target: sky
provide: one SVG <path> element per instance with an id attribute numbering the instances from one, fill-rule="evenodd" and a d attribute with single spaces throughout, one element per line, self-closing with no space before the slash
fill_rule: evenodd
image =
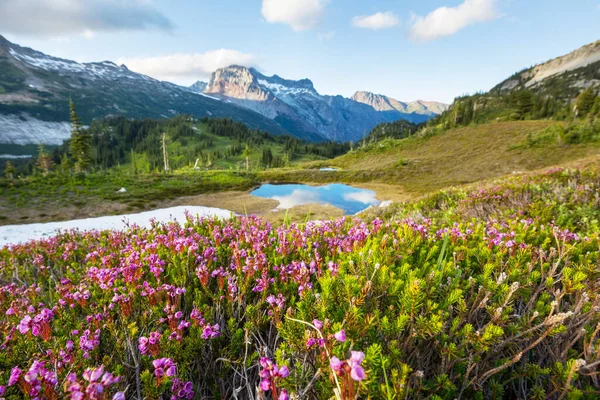
<path id="1" fill-rule="evenodd" d="M 422 100 L 451 102 L 456 96 L 487 90 L 519 70 L 564 54 L 600 38 L 600 0 L 0 0 L 0 34 L 18 44 L 36 49 L 51 55 L 83 62 L 110 60 L 159 79 L 187 86 L 198 80 L 208 81 L 213 70 L 232 64 L 251 66 L 268 75 L 276 74 L 289 79 L 310 78 L 320 93 L 350 96 L 359 89 L 387 95 L 402 101 Z"/>

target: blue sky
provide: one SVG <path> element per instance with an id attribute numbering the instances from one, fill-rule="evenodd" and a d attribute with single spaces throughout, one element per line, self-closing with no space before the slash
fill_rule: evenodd
<path id="1" fill-rule="evenodd" d="M 357 90 L 366 90 L 384 94 L 405 101 L 420 99 L 450 102 L 457 95 L 488 89 L 518 70 L 566 53 L 600 38 L 600 0 L 240 0 L 43 0 L 0 0 L 0 33 L 11 40 L 56 56 L 83 61 L 111 60 L 126 63 L 131 69 L 180 84 L 192 84 L 196 79 L 207 80 L 212 69 L 234 62 L 254 66 L 269 75 L 274 74 L 293 79 L 310 78 L 320 93 L 350 96 Z"/>

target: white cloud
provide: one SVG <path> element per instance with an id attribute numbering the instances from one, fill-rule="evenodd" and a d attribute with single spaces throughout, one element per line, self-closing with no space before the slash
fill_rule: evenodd
<path id="1" fill-rule="evenodd" d="M 154 78 L 181 84 L 186 84 L 194 82 L 199 79 L 206 79 L 217 69 L 229 66 L 234 64 L 248 66 L 253 65 L 255 59 L 253 55 L 235 50 L 227 49 L 220 49 L 201 53 L 182 53 L 163 56 L 151 57 L 145 57 L 123 58 L 117 60 L 118 64 L 124 64 L 133 71 L 145 74 Z"/>
<path id="2" fill-rule="evenodd" d="M 61 36 L 75 34 L 81 34 L 89 38 L 96 32 L 157 29 L 162 30 L 170 30 L 174 27 L 169 19 L 153 7 L 150 0 L 0 0 L 0 27 L 4 33 L 40 36 Z"/>
<path id="3" fill-rule="evenodd" d="M 391 12 L 379 12 L 372 15 L 364 16 L 357 16 L 352 19 L 352 26 L 359 28 L 364 28 L 373 30 L 386 29 L 396 27 L 400 25 L 400 21 L 398 17 Z"/>
<path id="4" fill-rule="evenodd" d="M 310 204 L 319 203 L 323 203 L 318 193 L 312 191 L 299 189 L 294 189 L 291 194 L 284 196 L 272 196 L 271 198 L 275 200 L 279 201 L 278 209 L 288 209 L 292 208 L 296 206 Z"/>
<path id="5" fill-rule="evenodd" d="M 299 31 L 306 30 L 315 27 L 319 22 L 322 16 L 325 7 L 329 0 L 262 0 L 262 15 L 267 22 L 272 23 L 282 23 L 290 25 L 294 30 Z"/>
<path id="6" fill-rule="evenodd" d="M 375 197 L 375 193 L 370 191 L 360 191 L 356 192 L 345 193 L 343 196 L 344 200 L 349 201 L 353 201 L 358 202 L 369 205 L 378 203 L 378 201 Z"/>
<path id="7" fill-rule="evenodd" d="M 433 11 L 426 16 L 413 16 L 412 25 L 410 29 L 410 36 L 415 41 L 427 41 L 453 35 L 467 26 L 477 23 L 489 21 L 497 18 L 501 15 L 496 7 L 496 0 L 464 0 L 464 2 L 456 7 L 441 7 Z"/>

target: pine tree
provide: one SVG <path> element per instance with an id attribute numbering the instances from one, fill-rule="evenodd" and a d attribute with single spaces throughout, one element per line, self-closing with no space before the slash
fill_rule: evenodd
<path id="1" fill-rule="evenodd" d="M 86 172 L 91 164 L 90 151 L 91 143 L 91 138 L 89 134 L 82 130 L 80 119 L 77 115 L 73 101 L 71 99 L 69 104 L 70 112 L 70 117 L 72 125 L 70 148 L 71 153 L 76 162 L 75 163 L 75 168 L 77 172 Z"/>
<path id="2" fill-rule="evenodd" d="M 38 150 L 38 154 L 36 162 L 36 166 L 42 171 L 44 175 L 47 175 L 52 168 L 54 164 L 53 160 L 50 156 L 45 150 L 44 146 L 40 145 Z"/>
<path id="3" fill-rule="evenodd" d="M 72 165 L 71 166 L 71 161 L 68 156 L 67 153 L 63 153 L 60 158 L 60 171 L 65 174 L 66 174 L 70 173 Z"/>
<path id="4" fill-rule="evenodd" d="M 518 117 L 522 120 L 526 118 L 526 116 L 532 112 L 534 108 L 534 103 L 533 94 L 528 90 L 521 90 L 516 94 L 517 110 Z"/>
<path id="5" fill-rule="evenodd" d="M 12 161 L 7 160 L 5 164 L 5 168 L 4 170 L 6 178 L 12 180 L 16 172 L 15 168 L 11 162 Z"/>
<path id="6" fill-rule="evenodd" d="M 575 113 L 576 117 L 582 118 L 586 117 L 593 107 L 594 105 L 596 94 L 594 88 L 590 87 L 579 94 L 575 102 Z"/>
<path id="7" fill-rule="evenodd" d="M 268 147 L 263 149 L 263 153 L 261 159 L 261 164 L 266 168 L 270 168 L 273 164 L 273 155 L 271 149 Z"/>
<path id="8" fill-rule="evenodd" d="M 600 96 L 596 96 L 594 103 L 594 104 L 590 113 L 591 115 L 596 116 L 600 116 Z"/>

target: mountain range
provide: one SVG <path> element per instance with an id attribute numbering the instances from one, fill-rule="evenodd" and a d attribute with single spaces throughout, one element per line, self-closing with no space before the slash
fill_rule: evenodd
<path id="1" fill-rule="evenodd" d="M 319 94 L 310 79 L 292 80 L 285 79 L 277 75 L 267 77 L 256 69 L 239 66 L 231 66 L 226 68 L 219 69 L 213 73 L 208 83 L 199 82 L 192 86 L 192 90 L 204 89 L 202 93 L 233 103 L 256 112 L 275 121 L 285 128 L 298 136 L 309 134 L 320 135 L 330 140 L 340 141 L 355 140 L 360 138 L 378 124 L 402 119 L 417 123 L 424 122 L 447 108 L 446 104 L 431 102 L 423 102 L 403 103 L 387 97 L 368 93 L 372 97 L 382 97 L 405 107 L 389 108 L 379 108 L 376 103 L 369 101 L 369 96 L 357 96 L 359 92 L 351 98 L 323 95 Z"/>
<path id="2" fill-rule="evenodd" d="M 78 113 L 84 123 L 88 124 L 93 120 L 111 116 L 122 115 L 134 118 L 154 118 L 171 117 L 178 114 L 189 114 L 198 117 L 229 117 L 243 122 L 253 128 L 259 128 L 275 134 L 289 133 L 275 122 L 256 113 L 229 103 L 192 93 L 189 89 L 133 72 L 123 65 L 119 66 L 109 61 L 90 63 L 79 63 L 46 55 L 40 52 L 14 44 L 0 36 L 0 143 L 29 144 L 58 144 L 69 137 L 69 126 L 68 102 L 71 97 L 77 107 Z M 323 139 L 315 136 L 312 140 Z"/>
<path id="3" fill-rule="evenodd" d="M 200 81 L 188 88 L 165 82 L 131 71 L 124 65 L 117 65 L 110 61 L 82 63 L 50 56 L 35 50 L 12 43 L 0 36 L 0 143 L 21 144 L 58 144 L 69 137 L 68 101 L 72 98 L 83 122 L 88 125 L 92 120 L 119 115 L 135 118 L 162 118 L 184 113 L 199 117 L 229 117 L 253 128 L 265 130 L 273 134 L 291 134 L 310 141 L 334 140 L 338 141 L 357 140 L 379 123 L 405 119 L 415 122 L 424 122 L 436 113 L 424 109 L 380 110 L 365 102 L 338 96 L 323 96 L 318 93 L 309 79 L 294 81 L 274 76 L 267 78 L 255 69 L 233 66 L 215 71 L 209 83 Z"/>

